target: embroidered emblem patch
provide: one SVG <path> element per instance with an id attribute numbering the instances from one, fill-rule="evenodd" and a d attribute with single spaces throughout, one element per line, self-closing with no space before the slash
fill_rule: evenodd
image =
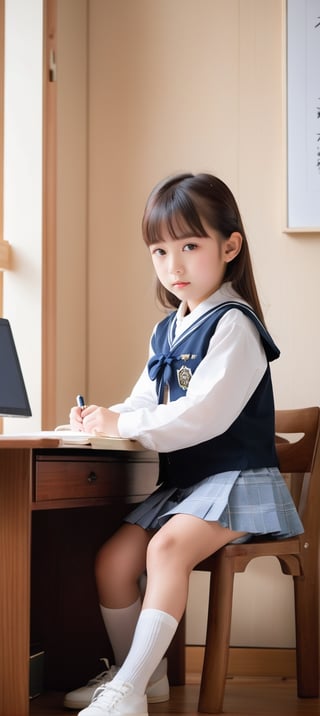
<path id="1" fill-rule="evenodd" d="M 177 372 L 178 382 L 181 389 L 186 390 L 187 390 L 190 380 L 192 376 L 192 372 L 191 371 L 187 366 L 183 365 Z"/>

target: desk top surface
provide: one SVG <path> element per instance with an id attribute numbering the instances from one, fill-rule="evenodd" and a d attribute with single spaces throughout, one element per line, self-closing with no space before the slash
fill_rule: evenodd
<path id="1" fill-rule="evenodd" d="M 147 451 L 139 442 L 127 439 L 104 436 L 99 436 L 87 435 L 80 433 L 73 433 L 66 431 L 39 431 L 39 432 L 9 435 L 4 434 L 0 435 L 0 449 L 9 448 L 48 448 L 83 447 L 102 450 L 130 451 Z"/>
<path id="2" fill-rule="evenodd" d="M 11 448 L 48 448 L 54 448 L 59 447 L 60 443 L 59 437 L 55 439 L 47 438 L 42 438 L 29 436 L 11 435 L 0 435 L 0 449 Z"/>

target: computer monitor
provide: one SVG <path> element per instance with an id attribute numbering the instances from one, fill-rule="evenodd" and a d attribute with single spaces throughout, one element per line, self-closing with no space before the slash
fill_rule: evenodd
<path id="1" fill-rule="evenodd" d="M 6 417 L 25 416 L 27 417 L 32 415 L 26 390 L 21 368 L 16 349 L 10 325 L 8 320 L 4 318 L 0 318 L 0 417 Z"/>

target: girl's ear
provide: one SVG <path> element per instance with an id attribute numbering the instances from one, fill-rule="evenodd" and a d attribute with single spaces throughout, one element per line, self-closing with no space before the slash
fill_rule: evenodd
<path id="1" fill-rule="evenodd" d="M 242 235 L 238 232 L 233 232 L 228 239 L 225 240 L 223 245 L 224 247 L 224 257 L 226 262 L 232 261 L 239 253 L 241 249 L 242 243 Z"/>

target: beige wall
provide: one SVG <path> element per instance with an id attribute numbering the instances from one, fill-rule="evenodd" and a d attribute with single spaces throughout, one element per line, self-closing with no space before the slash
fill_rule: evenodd
<path id="1" fill-rule="evenodd" d="M 87 38 L 88 33 L 87 2 L 83 0 L 59 0 L 57 16 L 57 233 L 57 313 L 56 378 L 57 382 L 56 405 L 56 424 L 68 422 L 69 411 L 78 393 L 86 393 L 87 361 L 87 266 L 88 232 L 87 222 L 88 210 L 88 140 L 87 136 L 88 116 L 88 97 L 87 74 L 88 55 Z"/>
<path id="2" fill-rule="evenodd" d="M 281 2 L 276 0 L 266 3 L 259 0 L 165 0 L 161 1 L 90 0 L 89 67 L 89 257 L 89 399 L 109 401 L 126 394 L 145 357 L 146 339 L 156 316 L 152 295 L 152 277 L 148 257 L 140 239 L 140 222 L 146 196 L 156 181 L 175 171 L 212 171 L 229 183 L 238 198 L 249 230 L 262 298 L 270 324 L 280 341 L 281 331 L 277 328 L 274 292 L 269 282 L 282 238 L 281 233 L 281 62 Z M 116 351 L 110 344 L 116 331 Z"/>

